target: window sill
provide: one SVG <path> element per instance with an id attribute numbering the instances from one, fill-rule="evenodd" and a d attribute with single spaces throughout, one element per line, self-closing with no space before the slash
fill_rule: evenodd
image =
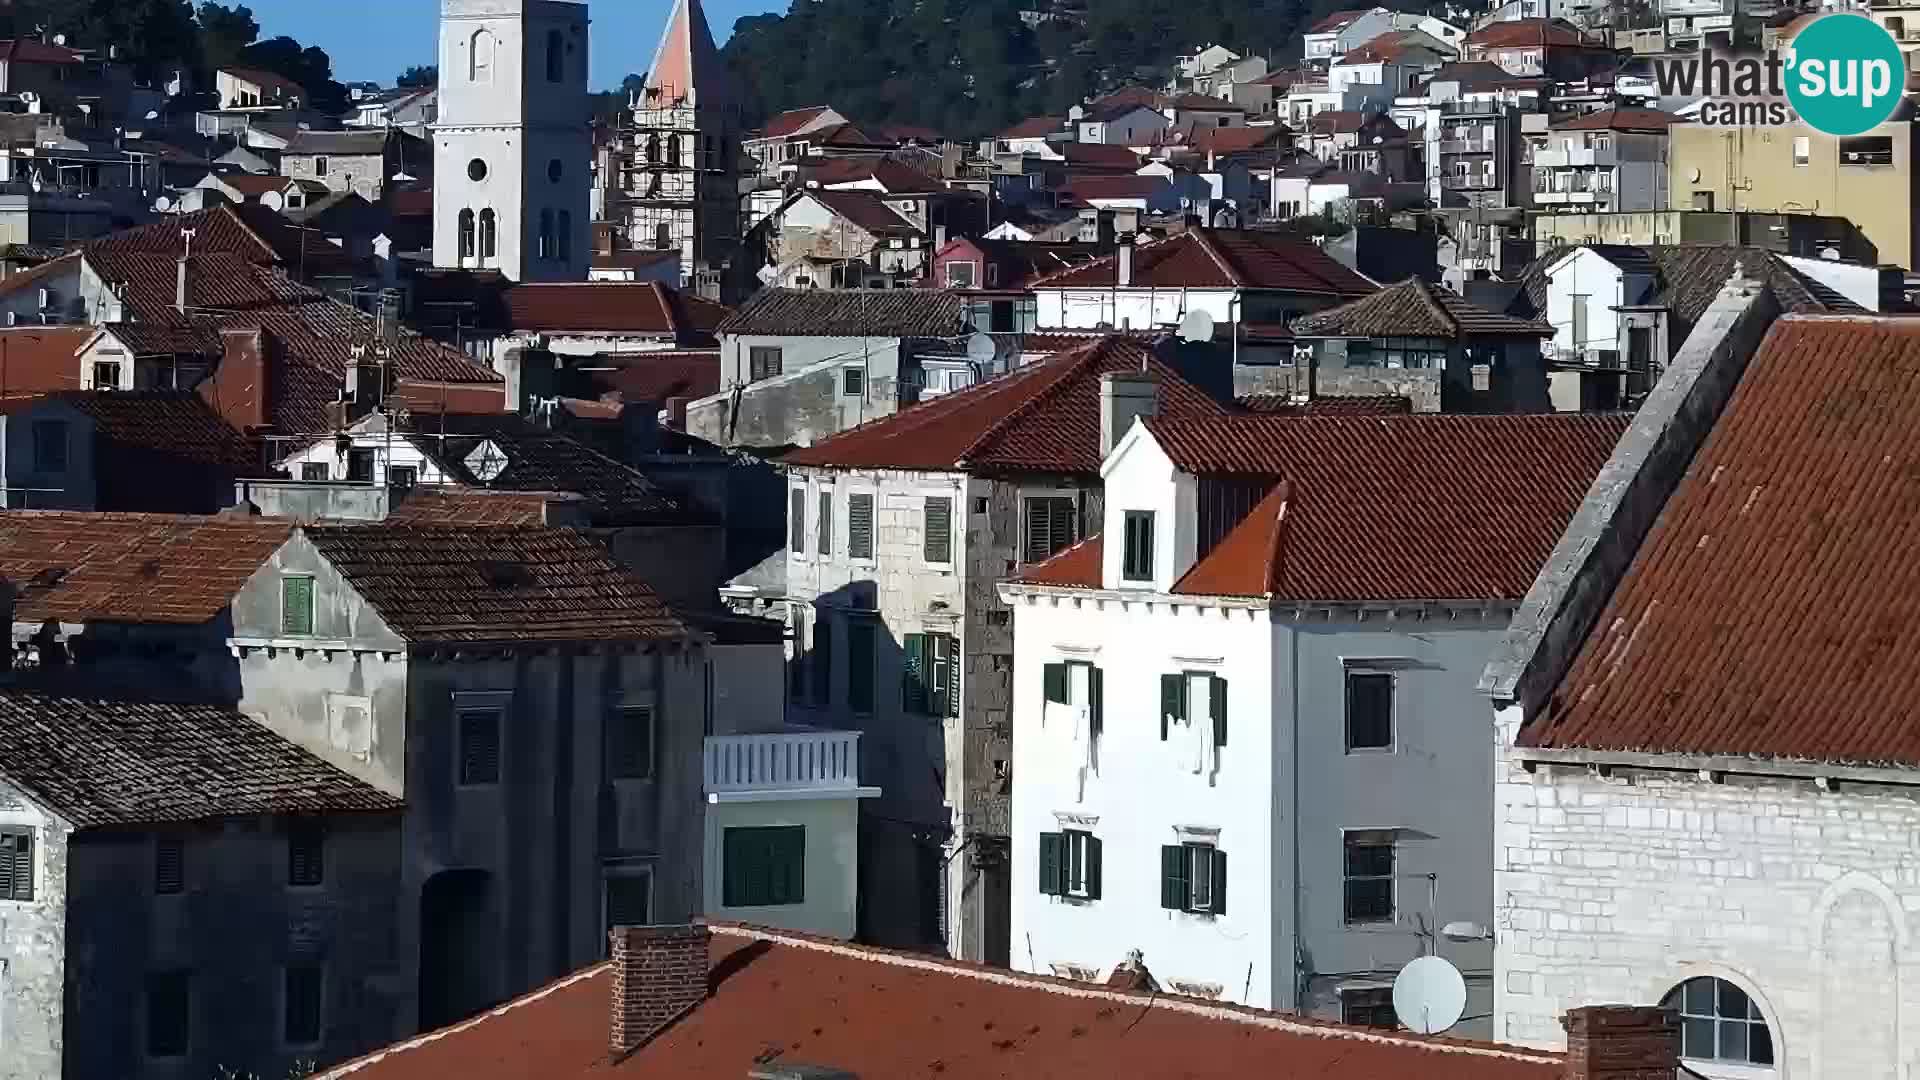
<path id="1" fill-rule="evenodd" d="M 1393 745 L 1378 747 L 1347 747 L 1344 753 L 1348 756 L 1374 756 L 1391 755 L 1396 752 L 1397 747 Z"/>

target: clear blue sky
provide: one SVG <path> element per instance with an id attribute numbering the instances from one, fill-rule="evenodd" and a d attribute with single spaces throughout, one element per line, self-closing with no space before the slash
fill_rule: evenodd
<path id="1" fill-rule="evenodd" d="M 242 0 L 253 10 L 263 38 L 285 34 L 329 52 L 336 79 L 343 81 L 375 81 L 388 85 L 406 66 L 435 63 L 438 0 Z M 614 86 L 629 72 L 642 72 L 650 62 L 672 2 L 668 0 L 591 0 L 592 84 L 597 90 Z M 717 43 L 722 45 L 740 16 L 786 9 L 788 0 L 705 0 L 704 7 Z"/>

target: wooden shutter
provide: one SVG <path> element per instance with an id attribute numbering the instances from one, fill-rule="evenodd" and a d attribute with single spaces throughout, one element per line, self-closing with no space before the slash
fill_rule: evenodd
<path id="1" fill-rule="evenodd" d="M 155 893 L 170 894 L 182 892 L 184 887 L 184 842 L 182 837 L 176 834 L 160 834 L 155 837 Z"/>
<path id="2" fill-rule="evenodd" d="M 960 652 L 959 639 L 951 636 L 943 638 L 945 646 L 945 703 L 944 715 L 957 718 L 960 714 L 959 702 L 960 678 Z"/>
<path id="3" fill-rule="evenodd" d="M 1063 663 L 1044 664 L 1043 674 L 1044 700 L 1048 702 L 1067 703 L 1069 699 L 1069 682 L 1067 665 Z"/>
<path id="4" fill-rule="evenodd" d="M 1065 862 L 1064 833 L 1041 833 L 1040 837 L 1039 854 L 1039 891 L 1045 895 L 1060 895 L 1064 892 L 1063 885 Z"/>
<path id="5" fill-rule="evenodd" d="M 282 579 L 282 633 L 292 635 L 306 635 L 313 633 L 313 579 L 309 577 L 287 577 Z"/>
<path id="6" fill-rule="evenodd" d="M 873 494 L 855 494 L 849 496 L 849 556 L 858 559 L 869 559 L 873 557 L 872 542 Z"/>
<path id="7" fill-rule="evenodd" d="M 1022 560 L 1027 563 L 1037 563 L 1049 556 L 1049 511 L 1051 500 L 1042 498 L 1030 498 L 1023 501 L 1026 517 L 1026 533 Z"/>
<path id="8" fill-rule="evenodd" d="M 290 824 L 287 834 L 289 859 L 288 870 L 288 883 L 295 886 L 310 886 L 322 884 L 324 877 L 324 834 L 320 826 L 311 822 L 297 821 Z"/>
<path id="9" fill-rule="evenodd" d="M 926 562 L 946 564 L 952 562 L 952 500 L 948 497 L 928 497 L 924 500 L 923 521 L 924 526 L 923 553 Z"/>
<path id="10" fill-rule="evenodd" d="M 1217 915 L 1226 913 L 1227 883 L 1226 856 L 1223 850 L 1216 848 L 1212 850 L 1211 869 L 1211 911 Z"/>
<path id="11" fill-rule="evenodd" d="M 1188 876 L 1188 856 L 1184 845 L 1162 845 L 1162 859 L 1161 904 L 1164 909 L 1185 910 L 1189 899 Z"/>
<path id="12" fill-rule="evenodd" d="M 1075 500 L 1071 497 L 1037 497 L 1024 500 L 1026 516 L 1026 529 L 1023 552 L 1023 562 L 1034 563 L 1042 561 L 1073 543 L 1076 532 L 1076 519 Z"/>
<path id="13" fill-rule="evenodd" d="M 818 502 L 818 524 L 819 534 L 817 540 L 818 554 L 829 556 L 832 552 L 833 514 L 833 494 L 830 490 L 820 492 Z"/>
<path id="14" fill-rule="evenodd" d="M 1217 747 L 1226 746 L 1228 741 L 1227 708 L 1227 680 L 1217 675 L 1210 678 L 1209 693 L 1209 703 L 1215 743 Z"/>
<path id="15" fill-rule="evenodd" d="M 500 736 L 500 712 L 494 708 L 461 710 L 458 715 L 459 755 L 459 782 L 464 785 L 493 784 L 499 782 Z"/>
<path id="16" fill-rule="evenodd" d="M 928 698 L 926 673 L 928 636 L 921 634 L 906 634 L 904 641 L 902 684 L 903 708 L 910 713 L 927 713 Z"/>
<path id="17" fill-rule="evenodd" d="M 1170 717 L 1176 719 L 1184 719 L 1186 711 L 1186 688 L 1184 674 L 1162 674 L 1161 680 L 1160 727 L 1160 737 L 1163 742 L 1169 738 L 1168 722 Z"/>
<path id="18" fill-rule="evenodd" d="M 1103 731 L 1103 676 L 1102 669 L 1098 667 L 1090 667 L 1088 676 L 1089 682 L 1089 732 L 1097 737 Z"/>
<path id="19" fill-rule="evenodd" d="M 649 706 L 624 706 L 617 709 L 609 719 L 609 762 L 613 777 L 623 779 L 646 779 L 652 777 L 654 728 L 653 709 Z M 495 743 L 496 762 L 495 773 L 497 779 L 497 737 Z"/>
<path id="20" fill-rule="evenodd" d="M 620 874 L 607 877 L 605 885 L 606 919 L 608 929 L 623 926 L 647 925 L 650 921 L 650 881 L 646 874 Z"/>
<path id="21" fill-rule="evenodd" d="M 723 905 L 730 907 L 747 905 L 751 872 L 750 863 L 755 856 L 752 830 L 740 828 L 723 829 Z"/>
<path id="22" fill-rule="evenodd" d="M 774 846 L 777 854 L 775 862 L 778 886 L 774 899 L 776 903 L 797 904 L 804 902 L 805 854 L 805 842 L 806 830 L 804 826 L 781 826 L 776 831 Z"/>
<path id="23" fill-rule="evenodd" d="M 0 899 L 25 901 L 33 899 L 33 863 L 31 834 L 25 832 L 0 833 Z"/>
<path id="24" fill-rule="evenodd" d="M 805 537 L 804 490 L 796 488 L 791 491 L 789 512 L 790 522 L 790 550 L 797 555 L 804 551 Z"/>
<path id="25" fill-rule="evenodd" d="M 1084 884 L 1087 898 L 1098 900 L 1101 896 L 1101 840 L 1090 835 L 1085 838 L 1086 851 L 1085 868 L 1086 879 Z"/>

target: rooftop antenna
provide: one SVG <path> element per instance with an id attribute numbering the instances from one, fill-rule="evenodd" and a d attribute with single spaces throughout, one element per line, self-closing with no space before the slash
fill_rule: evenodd
<path id="1" fill-rule="evenodd" d="M 181 232 L 185 248 L 183 257 L 190 258 L 192 241 L 198 230 L 190 229 L 182 229 Z"/>
<path id="2" fill-rule="evenodd" d="M 1466 1003 L 1466 988 L 1462 974 L 1451 962 L 1437 955 L 1423 955 L 1406 964 L 1395 978 L 1392 995 L 1396 1016 L 1409 1031 L 1420 1034 L 1438 1034 L 1454 1026 L 1462 1017 Z"/>

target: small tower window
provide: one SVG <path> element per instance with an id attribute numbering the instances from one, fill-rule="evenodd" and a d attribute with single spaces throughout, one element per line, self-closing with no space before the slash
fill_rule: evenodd
<path id="1" fill-rule="evenodd" d="M 477 157 L 470 160 L 467 169 L 467 173 L 471 181 L 476 182 L 484 181 L 488 174 L 488 168 L 485 161 Z"/>
<path id="2" fill-rule="evenodd" d="M 558 214 L 557 250 L 559 260 L 564 262 L 571 260 L 571 231 L 572 227 L 570 211 L 562 209 Z"/>
<path id="3" fill-rule="evenodd" d="M 472 35 L 469 45 L 470 80 L 477 83 L 491 82 L 495 42 L 492 34 L 487 29 L 480 29 Z"/>
<path id="4" fill-rule="evenodd" d="M 550 159 L 547 169 L 547 172 L 550 182 L 559 182 L 562 178 L 564 174 L 564 167 L 562 161 L 558 158 Z"/>
<path id="5" fill-rule="evenodd" d="M 475 216 L 473 211 L 469 208 L 460 210 L 458 217 L 458 249 L 459 257 L 464 259 L 473 257 L 475 252 Z"/>
<path id="6" fill-rule="evenodd" d="M 539 216 L 539 228 L 537 246 L 537 256 L 543 259 L 552 258 L 554 250 L 553 237 L 553 212 L 549 209 L 542 209 Z"/>
<path id="7" fill-rule="evenodd" d="M 558 83 L 564 81 L 564 42 L 562 34 L 558 29 L 547 31 L 546 40 L 546 77 L 549 82 Z"/>
<path id="8" fill-rule="evenodd" d="M 682 164 L 680 137 L 676 134 L 669 134 L 666 143 L 666 154 L 668 163 L 677 166 Z"/>
<path id="9" fill-rule="evenodd" d="M 660 140 L 656 133 L 648 137 L 646 145 L 646 160 L 651 163 L 657 163 L 660 159 Z"/>
<path id="10" fill-rule="evenodd" d="M 479 253 L 482 258 L 494 258 L 497 254 L 497 221 L 495 211 L 490 208 L 481 210 L 479 217 Z"/>
<path id="11" fill-rule="evenodd" d="M 667 250 L 673 248 L 671 229 L 669 223 L 661 222 L 655 226 L 655 248 L 662 250 Z"/>

